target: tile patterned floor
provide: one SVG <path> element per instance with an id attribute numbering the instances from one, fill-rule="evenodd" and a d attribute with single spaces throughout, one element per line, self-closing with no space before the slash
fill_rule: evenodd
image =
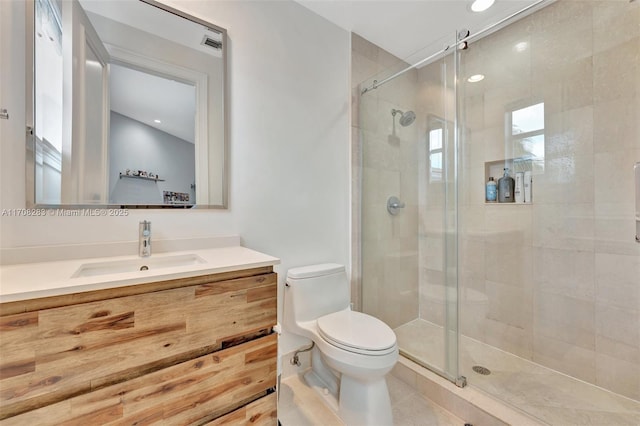
<path id="1" fill-rule="evenodd" d="M 578 425 L 607 426 L 640 426 L 640 403 L 518 357 L 470 338 L 463 337 L 460 342 L 461 374 L 466 376 L 470 385 L 529 414 L 550 425 L 565 426 Z M 401 348 L 414 358 L 424 359 L 436 365 L 443 365 L 444 356 L 442 328 L 423 320 L 415 320 L 396 328 L 396 332 Z M 471 371 L 472 365 L 481 365 L 490 369 L 492 374 L 484 376 Z"/>
<path id="2" fill-rule="evenodd" d="M 321 396 L 305 385 L 300 375 L 292 375 L 281 382 L 278 412 L 282 426 L 339 426 L 344 425 L 325 402 Z M 392 404 L 394 425 L 399 426 L 462 426 L 465 422 L 434 403 L 418 394 L 417 391 L 397 378 L 389 375 L 387 381 Z"/>

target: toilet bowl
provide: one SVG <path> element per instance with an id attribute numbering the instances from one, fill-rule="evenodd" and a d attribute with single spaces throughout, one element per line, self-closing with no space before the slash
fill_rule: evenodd
<path id="1" fill-rule="evenodd" d="M 288 270 L 284 299 L 284 327 L 290 332 L 306 337 L 314 342 L 311 368 L 305 375 L 306 383 L 335 397 L 337 414 L 348 425 L 393 425 L 390 401 L 385 376 L 394 366 L 398 358 L 398 348 L 395 333 L 383 322 L 369 315 L 350 310 L 349 287 L 344 266 L 335 264 L 321 264 Z"/>

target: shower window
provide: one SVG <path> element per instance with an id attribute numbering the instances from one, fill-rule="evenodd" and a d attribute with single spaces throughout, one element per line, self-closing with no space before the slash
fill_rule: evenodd
<path id="1" fill-rule="evenodd" d="M 443 148 L 444 132 L 445 130 L 442 121 L 438 119 L 433 119 L 428 134 L 429 156 L 429 176 L 431 182 L 438 182 L 442 181 L 443 159 Z"/>
<path id="2" fill-rule="evenodd" d="M 511 109 L 507 114 L 507 138 L 513 151 L 513 156 L 518 158 L 529 159 L 539 159 L 544 158 L 545 147 L 544 144 L 544 102 L 535 104 L 524 107 Z"/>

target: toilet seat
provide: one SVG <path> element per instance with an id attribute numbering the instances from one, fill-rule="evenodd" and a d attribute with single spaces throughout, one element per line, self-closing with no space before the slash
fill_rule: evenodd
<path id="1" fill-rule="evenodd" d="M 396 346 L 396 336 L 389 326 L 378 319 L 363 313 L 347 310 L 343 310 L 323 316 L 317 319 L 318 332 L 322 338 L 330 344 L 350 352 L 367 355 L 385 355 L 394 351 Z"/>

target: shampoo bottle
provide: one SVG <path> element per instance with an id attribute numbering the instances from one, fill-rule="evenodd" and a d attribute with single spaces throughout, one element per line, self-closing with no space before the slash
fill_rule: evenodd
<path id="1" fill-rule="evenodd" d="M 526 171 L 524 174 L 524 184 L 523 182 L 524 190 L 524 202 L 527 203 L 531 203 L 532 201 L 532 176 L 531 171 Z"/>
<path id="2" fill-rule="evenodd" d="M 514 202 L 514 192 L 515 182 L 513 178 L 509 176 L 508 169 L 509 168 L 505 168 L 503 177 L 499 179 L 498 184 L 498 200 L 500 203 L 509 202 Z"/>
<path id="3" fill-rule="evenodd" d="M 518 172 L 516 173 L 515 182 L 514 196 L 516 204 L 517 203 L 524 203 L 524 173 L 522 172 Z"/>
<path id="4" fill-rule="evenodd" d="M 489 179 L 487 183 L 486 184 L 486 201 L 489 202 L 495 202 L 497 199 L 497 188 L 496 183 L 493 177 L 489 177 Z"/>

